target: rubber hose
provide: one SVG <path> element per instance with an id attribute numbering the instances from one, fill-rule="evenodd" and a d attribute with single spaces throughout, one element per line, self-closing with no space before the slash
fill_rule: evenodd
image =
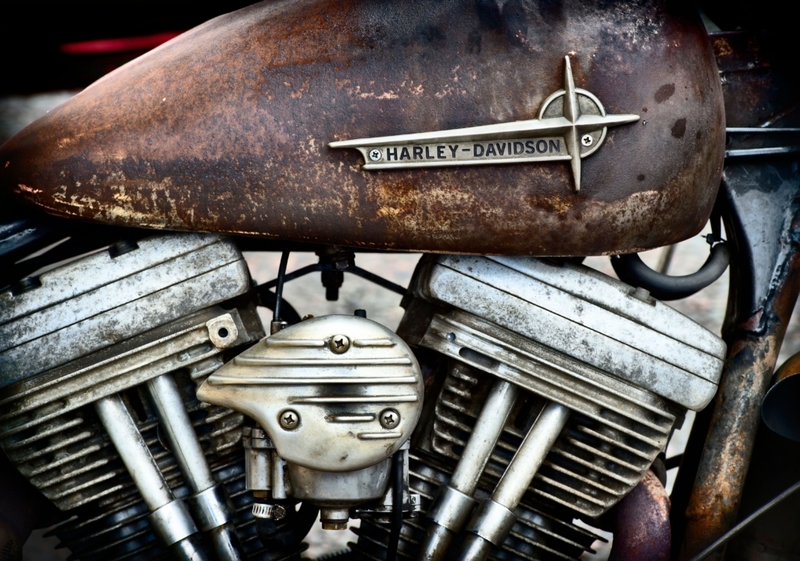
<path id="1" fill-rule="evenodd" d="M 299 511 L 295 511 L 291 504 L 286 505 L 288 517 L 278 522 L 268 519 L 255 519 L 258 538 L 265 547 L 281 551 L 295 547 L 304 539 L 314 524 L 319 513 L 319 509 L 310 503 L 302 502 Z"/>
<path id="2" fill-rule="evenodd" d="M 697 272 L 683 276 L 672 276 L 656 272 L 645 264 L 637 254 L 631 254 L 612 257 L 611 262 L 614 269 L 620 280 L 630 285 L 646 289 L 654 298 L 664 301 L 675 300 L 691 296 L 711 284 L 721 276 L 728 267 L 730 260 L 730 251 L 727 242 L 722 242 L 712 247 L 709 257 L 703 265 Z"/>

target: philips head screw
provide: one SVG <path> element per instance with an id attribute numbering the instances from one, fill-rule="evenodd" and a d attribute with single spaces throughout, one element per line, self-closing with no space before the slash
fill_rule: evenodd
<path id="1" fill-rule="evenodd" d="M 300 419 L 299 415 L 295 411 L 291 410 L 284 410 L 279 416 L 279 422 L 282 428 L 288 430 L 292 430 L 298 426 Z"/>
<path id="2" fill-rule="evenodd" d="M 379 418 L 380 423 L 383 428 L 387 429 L 391 429 L 395 428 L 399 425 L 400 421 L 400 415 L 396 410 L 392 409 L 385 409 L 380 413 Z"/>
<path id="3" fill-rule="evenodd" d="M 382 154 L 380 150 L 378 149 L 371 149 L 369 152 L 369 157 L 372 162 L 378 161 L 382 158 Z"/>
<path id="4" fill-rule="evenodd" d="M 331 338 L 329 343 L 329 347 L 332 352 L 339 354 L 345 353 L 350 348 L 351 344 L 350 340 L 347 336 L 343 335 L 336 335 Z"/>
<path id="5" fill-rule="evenodd" d="M 583 146 L 588 147 L 592 145 L 594 141 L 591 135 L 587 134 L 586 134 L 581 137 L 581 142 Z"/>

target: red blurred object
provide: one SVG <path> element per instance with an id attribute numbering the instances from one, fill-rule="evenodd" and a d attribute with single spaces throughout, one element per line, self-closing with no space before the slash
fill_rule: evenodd
<path id="1" fill-rule="evenodd" d="M 105 54 L 126 52 L 133 51 L 146 51 L 154 48 L 176 37 L 182 33 L 178 31 L 170 31 L 145 36 L 102 39 L 69 43 L 62 44 L 59 49 L 62 53 L 71 55 L 94 54 Z"/>

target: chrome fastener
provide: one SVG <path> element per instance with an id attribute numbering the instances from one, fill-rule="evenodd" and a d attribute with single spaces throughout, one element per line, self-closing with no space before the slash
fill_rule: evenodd
<path id="1" fill-rule="evenodd" d="M 282 428 L 288 430 L 292 430 L 299 425 L 300 418 L 297 412 L 293 410 L 284 410 L 279 416 L 279 422 Z"/>
<path id="2" fill-rule="evenodd" d="M 334 335 L 331 339 L 329 343 L 329 347 L 331 351 L 337 354 L 342 354 L 349 350 L 351 344 L 350 340 L 347 336 L 343 335 Z"/>
<path id="3" fill-rule="evenodd" d="M 398 426 L 401 418 L 399 413 L 393 409 L 385 409 L 380 413 L 379 418 L 380 423 L 383 428 L 388 429 L 392 429 Z"/>

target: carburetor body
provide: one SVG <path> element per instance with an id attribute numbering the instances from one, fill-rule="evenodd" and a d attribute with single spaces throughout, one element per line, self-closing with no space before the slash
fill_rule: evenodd
<path id="1" fill-rule="evenodd" d="M 420 367 L 410 348 L 394 333 L 382 325 L 358 316 L 334 315 L 309 319 L 267 337 L 210 376 L 197 393 L 201 400 L 240 411 L 255 420 L 259 426 L 246 431 L 248 486 L 268 501 L 296 499 L 320 506 L 323 525 L 332 529 L 343 528 L 349 518 L 349 508 L 387 496 L 392 455 L 399 451 L 416 426 L 422 407 L 423 385 Z"/>

